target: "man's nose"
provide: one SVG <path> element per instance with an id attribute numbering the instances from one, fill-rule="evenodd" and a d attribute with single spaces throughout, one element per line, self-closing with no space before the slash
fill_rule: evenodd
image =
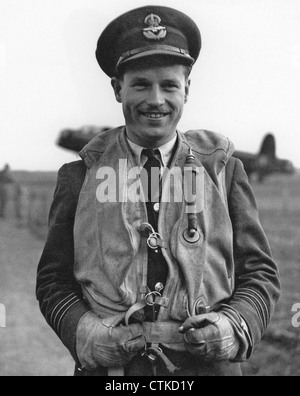
<path id="1" fill-rule="evenodd" d="M 155 86 L 154 86 L 148 94 L 147 101 L 148 104 L 152 106 L 160 106 L 164 104 L 165 103 L 165 99 L 163 93 L 160 88 L 161 87 Z"/>

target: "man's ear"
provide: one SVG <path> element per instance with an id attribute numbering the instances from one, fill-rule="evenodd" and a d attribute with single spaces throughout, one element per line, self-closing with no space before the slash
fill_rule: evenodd
<path id="1" fill-rule="evenodd" d="M 121 81 L 118 78 L 114 77 L 111 80 L 111 84 L 113 88 L 117 102 L 122 103 L 121 91 L 122 87 Z"/>
<path id="2" fill-rule="evenodd" d="M 191 79 L 188 79 L 186 83 L 185 90 L 185 103 L 189 102 L 188 101 L 190 89 L 191 83 Z"/>

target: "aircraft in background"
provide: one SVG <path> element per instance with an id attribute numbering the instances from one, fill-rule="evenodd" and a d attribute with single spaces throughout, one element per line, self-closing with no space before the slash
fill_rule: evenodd
<path id="1" fill-rule="evenodd" d="M 111 129 L 110 127 L 86 126 L 84 126 L 78 129 L 66 129 L 62 130 L 58 138 L 57 143 L 58 146 L 75 152 L 79 153 L 84 146 L 91 140 L 103 131 Z"/>
<path id="2" fill-rule="evenodd" d="M 293 163 L 289 160 L 277 158 L 276 153 L 276 145 L 275 138 L 273 134 L 269 133 L 264 137 L 259 153 L 253 154 L 247 152 L 241 151 L 235 151 L 234 157 L 238 158 L 243 162 L 245 170 L 249 178 L 256 176 L 259 182 L 263 182 L 266 176 L 275 173 L 281 173 L 290 175 L 295 173 L 295 169 Z"/>
<path id="3" fill-rule="evenodd" d="M 250 178 L 256 177 L 262 183 L 265 177 L 273 173 L 294 174 L 295 169 L 291 161 L 277 158 L 276 153 L 276 144 L 274 135 L 270 133 L 265 136 L 261 148 L 258 154 L 254 154 L 242 151 L 235 151 L 234 157 L 238 158 L 243 162 L 245 170 L 249 177 Z M 103 131 L 111 129 L 109 127 L 85 126 L 78 129 L 65 129 L 60 134 L 57 143 L 60 147 L 71 150 L 78 153 L 89 141 Z"/>

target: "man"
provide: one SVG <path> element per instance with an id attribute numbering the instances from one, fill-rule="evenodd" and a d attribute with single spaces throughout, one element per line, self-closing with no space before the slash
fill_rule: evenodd
<path id="1" fill-rule="evenodd" d="M 4 169 L 0 172 L 0 218 L 5 218 L 6 214 L 6 208 L 8 200 L 8 184 L 14 183 L 13 182 L 13 180 L 10 175 L 10 170 L 9 165 L 5 165 Z"/>
<path id="2" fill-rule="evenodd" d="M 99 37 L 96 54 L 100 67 L 110 77 L 116 100 L 122 104 L 126 126 L 102 133 L 81 151 L 82 161 L 66 165 L 59 172 L 57 188 L 51 210 L 49 235 L 39 264 L 37 282 L 37 296 L 45 318 L 67 347 L 77 363 L 76 375 L 96 376 L 115 375 L 183 375 L 195 376 L 216 375 L 241 375 L 240 363 L 249 358 L 267 328 L 280 291 L 278 274 L 267 240 L 260 224 L 253 194 L 240 161 L 233 158 L 233 144 L 221 135 L 202 130 L 183 133 L 176 130 L 190 91 L 190 72 L 200 53 L 201 37 L 198 28 L 188 16 L 170 8 L 149 6 L 131 11 L 113 21 Z"/>

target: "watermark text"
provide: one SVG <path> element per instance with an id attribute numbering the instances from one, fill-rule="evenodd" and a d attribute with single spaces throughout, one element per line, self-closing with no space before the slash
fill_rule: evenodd
<path id="1" fill-rule="evenodd" d="M 198 213 L 202 212 L 204 203 L 204 183 L 205 179 L 204 172 L 204 168 L 198 167 L 196 169 L 187 166 L 182 169 L 179 167 L 168 169 L 161 175 L 159 168 L 153 168 L 150 177 L 145 169 L 138 167 L 128 168 L 127 160 L 120 160 L 118 171 L 110 167 L 100 167 L 96 174 L 96 178 L 99 182 L 96 192 L 96 197 L 99 203 L 123 203 L 128 202 L 132 203 L 147 202 L 151 196 L 151 202 L 158 202 L 158 200 L 165 203 L 176 202 L 185 204 L 186 213 Z M 160 198 L 160 192 L 162 192 L 162 196 Z"/>
<path id="2" fill-rule="evenodd" d="M 4 305 L 0 303 L 0 328 L 5 328 L 6 326 L 6 309 Z"/>
<path id="3" fill-rule="evenodd" d="M 119 382 L 114 380 L 106 383 L 105 390 L 108 391 L 125 391 L 130 392 L 134 394 L 138 393 L 138 391 L 192 391 L 193 386 L 196 381 L 151 381 L 135 382 L 136 383 L 124 382 Z"/>
<path id="4" fill-rule="evenodd" d="M 294 328 L 300 328 L 300 303 L 295 303 L 292 308 L 292 312 L 295 313 L 293 317 L 292 318 L 292 324 Z"/>

